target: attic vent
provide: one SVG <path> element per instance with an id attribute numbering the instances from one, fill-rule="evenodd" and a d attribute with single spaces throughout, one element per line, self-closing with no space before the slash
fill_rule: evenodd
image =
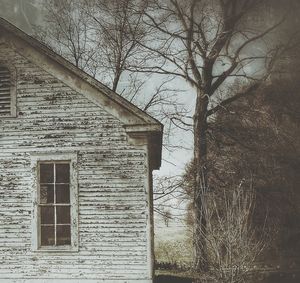
<path id="1" fill-rule="evenodd" d="M 11 115 L 11 91 L 10 72 L 7 67 L 0 66 L 0 116 L 7 116 Z"/>

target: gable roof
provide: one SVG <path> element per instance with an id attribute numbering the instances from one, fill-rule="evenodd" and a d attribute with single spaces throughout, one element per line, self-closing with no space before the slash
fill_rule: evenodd
<path id="1" fill-rule="evenodd" d="M 153 160 L 153 169 L 159 169 L 161 162 L 162 138 L 163 126 L 160 122 L 128 101 L 124 98 L 85 72 L 78 68 L 70 62 L 50 49 L 39 41 L 24 32 L 4 19 L 0 17 L 0 43 L 3 41 L 11 43 L 16 49 L 20 53 L 38 65 L 42 68 L 68 85 L 75 90 L 87 96 L 90 100 L 103 107 L 122 122 L 127 133 L 134 137 L 147 137 L 150 149 L 150 159 Z"/>

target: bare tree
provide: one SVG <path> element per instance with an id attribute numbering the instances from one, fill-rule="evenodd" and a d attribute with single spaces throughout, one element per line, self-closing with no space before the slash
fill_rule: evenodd
<path id="1" fill-rule="evenodd" d="M 186 193 L 183 187 L 183 182 L 181 176 L 159 176 L 161 177 L 156 176 L 154 179 L 154 204 L 155 204 L 154 208 L 154 212 L 161 216 L 163 219 L 167 218 L 169 219 L 184 220 L 186 213 L 185 205 L 186 201 Z"/>
<path id="2" fill-rule="evenodd" d="M 194 199 L 195 229 L 195 269 L 207 269 L 205 238 L 206 220 L 202 210 L 202 193 L 209 190 L 208 177 L 209 167 L 207 161 L 207 131 L 209 122 L 219 110 L 225 108 L 239 98 L 252 94 L 268 77 L 276 59 L 284 49 L 280 44 L 272 45 L 267 40 L 274 30 L 282 24 L 283 18 L 271 24 L 263 30 L 248 24 L 249 18 L 256 8 L 263 4 L 265 0 L 149 0 L 145 1 L 131 0 L 112 1 L 102 0 L 87 1 L 79 0 L 74 1 L 63 0 L 70 5 L 77 2 L 85 8 L 81 18 L 76 10 L 71 15 L 71 20 L 64 23 L 69 16 L 62 13 L 62 17 L 57 17 L 61 12 L 60 8 L 56 9 L 53 25 L 62 20 L 62 27 L 67 26 L 62 36 L 55 33 L 58 44 L 63 37 L 63 51 L 69 51 L 75 63 L 85 56 L 95 63 L 96 68 L 103 67 L 110 70 L 110 83 L 113 89 L 120 91 L 120 76 L 131 74 L 136 71 L 142 73 L 167 75 L 168 79 L 174 77 L 179 78 L 181 83 L 186 83 L 195 94 L 194 117 L 186 117 L 169 98 L 160 94 L 169 92 L 157 88 L 157 92 L 146 103 L 145 110 L 151 109 L 151 105 L 161 106 L 168 103 L 174 106 L 174 111 L 163 109 L 164 117 L 167 117 L 172 124 L 188 130 L 192 129 L 194 137 L 194 162 L 197 169 L 195 173 Z M 241 80 L 245 87 L 239 92 L 225 91 L 235 78 Z M 80 39 L 81 30 L 87 41 L 85 50 L 100 51 L 95 57 L 90 53 L 83 52 L 81 46 L 85 41 Z M 79 22 L 83 19 L 87 20 L 83 28 L 73 30 L 77 24 L 73 19 L 73 14 Z M 141 87 L 141 83 L 134 87 L 135 91 L 129 99 L 133 101 Z M 51 0 L 55 7 L 59 7 L 61 1 Z M 253 50 L 254 44 L 260 47 Z M 153 106 L 152 110 L 157 111 L 157 108 Z M 99 45 L 100 39 L 105 39 Z M 74 36 L 75 40 L 69 40 Z M 170 89 L 169 85 L 165 90 Z"/>
<path id="3" fill-rule="evenodd" d="M 191 0 L 187 1 L 173 0 L 149 0 L 143 10 L 136 12 L 143 14 L 143 22 L 148 33 L 146 42 L 139 42 L 145 53 L 143 57 L 143 65 L 136 66 L 135 70 L 142 72 L 160 74 L 179 78 L 187 83 L 195 94 L 194 115 L 189 123 L 184 120 L 183 124 L 192 124 L 194 140 L 195 185 L 193 191 L 195 220 L 194 231 L 195 261 L 194 265 L 197 270 L 207 269 L 207 251 L 204 237 L 207 225 L 205 215 L 202 210 L 203 200 L 202 195 L 209 190 L 208 177 L 209 167 L 207 161 L 207 131 L 209 122 L 219 110 L 224 108 L 241 97 L 251 95 L 268 77 L 276 59 L 281 53 L 286 45 L 277 44 L 273 46 L 267 38 L 283 23 L 283 18 L 279 19 L 263 29 L 249 25 L 249 17 L 266 1 L 260 0 Z M 238 78 L 244 86 L 242 90 L 238 92 L 224 91 Z M 259 47 L 254 50 L 254 44 Z"/>
<path id="4" fill-rule="evenodd" d="M 170 210 L 167 210 L 164 212 L 163 219 L 166 226 L 167 227 L 169 227 L 169 222 L 172 217 L 172 214 Z"/>
<path id="5" fill-rule="evenodd" d="M 45 2 L 44 8 L 45 10 L 45 21 L 44 25 L 35 27 L 35 36 L 49 47 L 67 59 L 75 65 L 95 77 L 100 66 L 100 64 L 98 49 L 98 43 L 92 39 L 93 37 L 93 32 L 91 28 L 90 21 L 84 9 L 85 5 L 83 0 L 64 0 L 60 1 L 56 0 L 50 0 Z"/>
<path id="6" fill-rule="evenodd" d="M 50 0 L 45 3 L 45 24 L 41 26 L 36 27 L 35 32 L 36 36 L 57 52 L 70 61 L 76 66 L 92 75 L 101 79 L 111 86 L 112 90 L 122 92 L 126 89 L 132 98 L 139 92 L 143 82 L 137 75 L 126 71 L 133 57 L 138 51 L 137 39 L 142 42 L 144 34 L 140 26 L 140 16 L 130 14 L 132 7 L 137 1 L 133 0 L 108 1 L 104 0 L 94 0 L 90 1 L 84 0 Z M 120 84 L 122 74 L 128 81 L 126 88 L 121 89 Z"/>
<path id="7" fill-rule="evenodd" d="M 299 253 L 299 246 L 296 241 L 292 240 L 299 231 L 299 201 L 300 195 L 298 191 L 300 177 L 297 170 L 297 164 L 300 164 L 300 133 L 297 129 L 300 119 L 298 111 L 300 101 L 299 92 L 299 84 L 295 77 L 295 69 L 289 61 L 290 73 L 285 77 L 273 78 L 272 82 L 262 88 L 253 96 L 244 98 L 230 105 L 226 111 L 219 111 L 216 118 L 210 126 L 214 133 L 214 139 L 210 139 L 210 145 L 209 160 L 213 161 L 214 167 L 210 175 L 210 184 L 215 188 L 232 188 L 243 178 L 245 184 L 252 185 L 256 192 L 256 204 L 252 219 L 257 229 L 264 224 L 265 215 L 268 214 L 267 228 L 274 231 L 272 241 L 269 242 L 269 248 L 264 255 L 264 263 L 273 261 L 273 266 L 285 264 L 290 258 Z"/>
<path id="8" fill-rule="evenodd" d="M 141 16 L 133 12 L 133 7 L 139 4 L 139 1 L 133 0 L 113 0 L 109 1 L 105 0 L 94 0 L 92 1 L 85 1 L 85 8 L 88 15 L 92 21 L 92 26 L 96 34 L 98 41 L 102 44 L 99 44 L 100 52 L 102 59 L 103 67 L 111 73 L 112 90 L 117 91 L 121 77 L 127 69 L 133 59 L 139 51 L 139 47 L 137 41 L 142 42 L 146 32 L 141 28 Z M 129 79 L 132 74 L 126 74 Z"/>
<path id="9" fill-rule="evenodd" d="M 255 204 L 255 195 L 253 189 L 245 189 L 241 183 L 238 187 L 228 191 L 224 190 L 221 196 L 217 197 L 213 194 L 203 194 L 201 198 L 206 198 L 203 207 L 203 212 L 207 220 L 206 233 L 202 235 L 206 240 L 208 251 L 208 260 L 210 267 L 210 276 L 213 282 L 236 283 L 241 283 L 246 282 L 254 268 L 255 263 L 261 253 L 267 245 L 269 236 L 267 230 L 261 229 L 258 234 L 252 222 L 252 216 Z"/>
<path id="10" fill-rule="evenodd" d="M 75 65 L 108 85 L 113 91 L 117 92 L 141 108 L 163 121 L 167 121 L 169 128 L 174 126 L 178 120 L 186 115 L 186 111 L 182 105 L 178 104 L 174 95 L 175 90 L 169 86 L 171 82 L 169 78 L 165 80 L 157 79 L 158 85 L 145 92 L 144 87 L 150 76 L 132 72 L 130 66 L 143 63 L 140 43 L 143 43 L 148 31 L 143 27 L 142 14 L 136 13 L 136 9 L 143 9 L 145 1 L 139 0 L 61 0 L 50 0 L 45 2 L 45 21 L 43 25 L 35 27 L 35 36 Z"/>

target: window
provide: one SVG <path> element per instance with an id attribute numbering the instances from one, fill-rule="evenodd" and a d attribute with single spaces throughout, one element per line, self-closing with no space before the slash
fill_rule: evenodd
<path id="1" fill-rule="evenodd" d="M 39 165 L 39 203 L 40 225 L 40 246 L 48 246 L 71 245 L 71 217 L 70 190 L 70 164 L 67 162 L 51 162 L 47 163 L 41 162 Z"/>
<path id="2" fill-rule="evenodd" d="M 12 72 L 5 66 L 1 64 L 0 65 L 0 117 L 2 116 L 6 117 L 15 116 L 16 112 L 16 92 L 14 83 L 15 79 L 14 76 L 15 78 L 14 72 Z"/>
<path id="3" fill-rule="evenodd" d="M 47 156 L 49 155 L 34 156 L 32 160 L 34 176 L 33 175 L 34 182 L 33 187 L 34 192 L 33 235 L 33 246 L 34 250 L 76 250 L 78 245 L 78 233 L 77 229 L 78 223 L 77 190 L 76 161 L 76 156 L 71 154 L 67 155 L 63 155 Z"/>

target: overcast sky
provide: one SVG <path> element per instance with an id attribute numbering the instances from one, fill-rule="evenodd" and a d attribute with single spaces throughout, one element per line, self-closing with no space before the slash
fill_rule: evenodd
<path id="1" fill-rule="evenodd" d="M 46 0 L 0 0 L 0 16 L 11 22 L 28 33 L 32 33 L 32 25 L 41 24 L 43 21 L 42 3 Z M 165 160 L 159 174 L 162 175 L 166 174 L 169 175 L 173 175 L 180 174 L 184 168 L 185 164 L 192 158 L 192 133 L 179 131 L 173 133 L 172 139 L 175 140 L 178 145 L 183 145 L 187 150 L 182 149 L 171 152 L 164 150 L 163 159 Z M 180 96 L 181 102 L 185 104 L 188 109 L 190 109 L 192 114 L 192 105 L 194 104 L 195 94 L 189 89 Z M 150 93 L 157 81 L 156 79 L 150 79 L 145 86 L 145 93 Z M 180 89 L 184 87 L 186 88 L 186 83 L 179 80 L 174 83 L 174 88 Z M 256 45 L 255 48 L 251 47 L 252 51 L 259 52 L 259 46 Z"/>
<path id="2" fill-rule="evenodd" d="M 12 23 L 27 33 L 32 33 L 32 25 L 42 24 L 43 18 L 42 6 L 43 0 L 0 0 L 0 16 Z M 181 150 L 175 149 L 171 152 L 167 150 L 164 150 L 162 167 L 158 173 L 161 175 L 172 175 L 181 174 L 185 165 L 192 157 L 192 137 L 191 133 L 178 133 L 174 132 L 172 138 L 172 139 L 176 139 L 176 143 L 181 145 L 190 150 Z M 194 93 L 187 93 L 181 96 L 181 102 L 187 105 L 187 108 L 192 109 Z M 145 92 L 150 92 L 154 84 L 151 80 L 145 85 Z M 179 81 L 174 84 L 174 87 L 181 88 L 185 86 L 184 82 Z"/>

